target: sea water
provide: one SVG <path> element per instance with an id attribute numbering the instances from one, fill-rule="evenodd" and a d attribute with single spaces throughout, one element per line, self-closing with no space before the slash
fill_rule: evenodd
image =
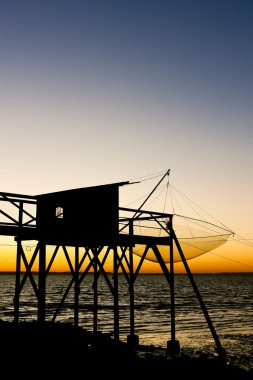
<path id="1" fill-rule="evenodd" d="M 221 343 L 225 349 L 229 351 L 231 356 L 243 355 L 246 361 L 251 362 L 251 355 L 253 344 L 253 272 L 243 274 L 195 274 L 193 277 L 213 325 Z M 159 274 L 139 274 L 134 285 L 135 301 L 135 334 L 139 336 L 140 344 L 166 347 L 167 341 L 171 339 L 170 332 L 170 287 L 165 277 Z M 215 345 L 214 340 L 189 278 L 186 274 L 179 275 L 175 276 L 175 303 L 176 337 L 179 341 L 181 347 L 205 351 L 212 350 Z M 114 326 L 114 311 L 113 297 L 106 281 L 101 274 L 98 283 L 98 330 L 112 335 Z M 48 274 L 46 285 L 46 319 L 51 321 L 66 291 L 71 279 L 70 274 Z M 93 302 L 94 298 L 93 283 L 93 275 L 88 273 L 81 284 L 79 299 L 79 325 L 91 332 L 93 328 Z M 6 274 L 0 274 L 0 319 L 8 321 L 13 321 L 13 301 L 15 286 L 15 274 Z M 126 341 L 130 328 L 129 289 L 124 275 L 119 274 L 119 308 L 120 340 Z M 32 285 L 28 278 L 22 291 L 20 299 L 20 320 L 29 321 L 37 319 L 37 301 Z M 74 323 L 74 289 L 72 285 L 55 320 L 65 322 Z M 113 284 L 112 274 L 108 274 L 109 281 Z M 35 283 L 38 279 L 34 273 Z"/>

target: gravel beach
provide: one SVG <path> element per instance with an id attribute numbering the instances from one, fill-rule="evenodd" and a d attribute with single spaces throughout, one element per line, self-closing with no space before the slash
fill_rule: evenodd
<path id="1" fill-rule="evenodd" d="M 17 323 L 0 321 L 0 328 L 1 346 L 0 350 L 1 360 L 1 372 L 4 377 L 21 376 L 27 379 L 34 379 L 39 376 L 49 379 L 71 378 L 76 377 L 80 379 L 89 376 L 114 379 L 119 378 L 157 378 L 179 379 L 188 377 L 196 379 L 253 379 L 253 370 L 244 368 L 239 356 L 232 361 L 230 356 L 224 360 L 215 355 L 195 351 L 190 349 L 181 351 L 178 355 L 170 355 L 167 350 L 160 347 L 140 345 L 134 349 L 122 342 L 115 343 L 113 339 L 104 333 L 95 335 L 79 327 L 64 323 L 54 323 L 48 322 L 41 325 L 36 322 L 23 322 Z"/>

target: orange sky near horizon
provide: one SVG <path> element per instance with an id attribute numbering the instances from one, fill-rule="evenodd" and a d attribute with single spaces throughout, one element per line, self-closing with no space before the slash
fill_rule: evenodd
<path id="1" fill-rule="evenodd" d="M 220 247 L 193 259 L 187 260 L 189 266 L 192 273 L 212 273 L 235 272 L 253 272 L 253 265 L 252 248 L 236 240 L 234 241 L 232 236 L 229 241 Z M 5 239 L 1 236 L 0 243 L 0 271 L 15 271 L 16 259 L 16 248 L 15 243 L 12 238 Z M 69 266 L 61 248 L 50 271 L 61 272 L 69 271 Z M 145 260 L 141 269 L 141 273 L 160 273 L 162 272 L 159 264 L 146 260 Z M 31 245 L 27 242 L 23 243 L 24 251 L 29 262 L 35 247 L 33 242 Z M 109 272 L 113 272 L 112 257 L 112 253 L 110 253 L 105 265 L 105 270 Z M 186 273 L 183 263 L 178 262 L 174 264 L 175 273 Z M 47 263 L 50 260 L 54 246 L 47 246 Z M 74 253 L 72 248 L 68 248 L 68 250 L 72 264 L 74 266 Z M 134 255 L 134 261 L 135 269 L 140 259 L 139 256 Z M 38 267 L 36 260 L 32 270 L 37 271 Z M 84 249 L 80 248 L 80 256 L 82 253 Z M 167 264 L 168 270 L 169 268 L 169 264 Z M 24 266 L 22 266 L 22 270 L 24 270 Z"/>

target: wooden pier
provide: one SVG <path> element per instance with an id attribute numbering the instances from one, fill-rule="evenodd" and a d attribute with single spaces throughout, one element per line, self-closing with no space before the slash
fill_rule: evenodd
<path id="1" fill-rule="evenodd" d="M 0 219 L 0 235 L 13 236 L 17 244 L 16 267 L 16 279 L 14 299 L 14 322 L 18 323 L 20 319 L 20 298 L 25 284 L 29 283 L 32 288 L 37 300 L 37 321 L 42 324 L 48 322 L 46 318 L 46 302 L 47 278 L 60 250 L 64 252 L 71 278 L 56 309 L 51 322 L 55 322 L 71 289 L 74 289 L 73 310 L 73 320 L 75 326 L 79 326 L 79 304 L 81 285 L 87 274 L 93 272 L 93 333 L 98 334 L 98 282 L 99 276 L 103 276 L 108 286 L 108 290 L 113 298 L 113 337 L 116 342 L 120 340 L 119 295 L 119 289 L 118 278 L 119 272 L 123 273 L 129 289 L 129 332 L 127 339 L 129 346 L 137 347 L 139 343 L 139 338 L 135 330 L 135 282 L 145 260 L 148 254 L 152 253 L 166 278 L 170 292 L 170 325 L 167 330 L 171 332 L 167 342 L 167 348 L 172 354 L 180 353 L 180 345 L 176 337 L 174 279 L 174 250 L 177 249 L 214 340 L 218 354 L 224 356 L 225 352 L 217 335 L 202 298 L 193 277 L 173 227 L 173 214 L 149 211 L 142 208 L 144 204 L 139 209 L 124 208 L 119 206 L 119 191 L 122 186 L 129 186 L 129 181 L 110 184 L 69 190 L 33 196 L 0 192 L 0 214 L 4 220 Z M 29 259 L 23 245 L 30 241 L 36 241 L 35 249 Z M 106 270 L 106 266 L 109 255 L 113 256 L 113 278 L 111 279 Z M 160 251 L 163 246 L 168 247 L 170 257 L 169 264 L 166 264 Z M 136 269 L 134 265 L 134 249 L 138 245 L 142 250 Z M 38 281 L 35 280 L 34 267 L 38 261 Z M 164 232 L 163 236 L 156 235 L 152 232 L 157 228 Z M 74 249 L 74 260 L 71 260 L 69 251 Z M 145 234 L 139 234 L 140 226 L 144 226 Z M 48 247 L 54 251 L 49 258 Z M 25 272 L 21 271 L 21 267 L 25 267 Z"/>

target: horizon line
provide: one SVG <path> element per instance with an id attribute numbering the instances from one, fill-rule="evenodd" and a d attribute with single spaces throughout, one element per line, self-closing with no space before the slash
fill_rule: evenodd
<path id="1" fill-rule="evenodd" d="M 243 272 L 236 271 L 232 271 L 226 272 L 222 271 L 224 272 L 192 272 L 193 275 L 214 275 L 235 274 L 253 274 L 253 271 Z M 139 272 L 138 275 L 164 275 L 164 273 L 160 272 Z M 71 271 L 52 271 L 47 273 L 50 274 L 71 274 Z M 0 274 L 14 274 L 17 272 L 8 270 L 4 271 L 0 270 Z M 180 272 L 178 273 L 174 273 L 174 275 L 187 275 L 187 273 L 184 273 Z M 35 274 L 39 274 L 39 271 L 34 270 L 36 271 L 30 271 L 30 272 Z M 122 272 L 118 272 L 119 275 L 124 275 L 124 273 Z M 20 273 L 24 274 L 27 272 L 25 271 L 20 271 Z M 111 271 L 106 272 L 113 275 L 114 273 Z M 91 275 L 95 272 L 90 272 L 86 273 Z M 80 274 L 82 273 L 81 271 Z"/>

